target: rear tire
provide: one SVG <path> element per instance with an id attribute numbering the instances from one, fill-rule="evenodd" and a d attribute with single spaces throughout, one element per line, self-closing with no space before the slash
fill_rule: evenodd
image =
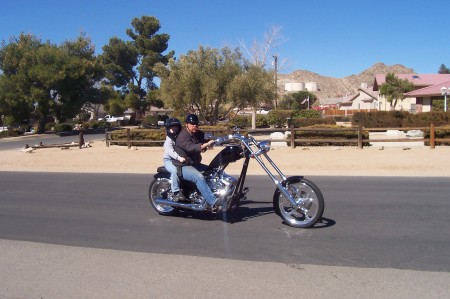
<path id="1" fill-rule="evenodd" d="M 176 212 L 175 208 L 167 205 L 158 204 L 154 201 L 158 198 L 166 198 L 168 193 L 171 189 L 170 179 L 164 178 L 160 178 L 158 179 L 154 179 L 151 183 L 149 187 L 149 200 L 153 208 L 161 215 L 168 216 L 172 215 Z"/>
<path id="2" fill-rule="evenodd" d="M 286 189 L 298 204 L 297 208 L 294 208 L 290 201 L 277 189 L 276 189 L 273 200 L 273 206 L 276 214 L 280 216 L 288 226 L 302 228 L 307 228 L 316 224 L 321 218 L 323 214 L 325 205 L 323 196 L 319 188 L 312 182 L 302 177 L 292 177 L 287 179 L 286 185 Z"/>

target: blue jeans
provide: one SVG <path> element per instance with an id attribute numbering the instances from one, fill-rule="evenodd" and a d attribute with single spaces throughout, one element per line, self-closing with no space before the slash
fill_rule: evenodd
<path id="1" fill-rule="evenodd" d="M 182 174 L 184 179 L 189 181 L 195 183 L 200 192 L 205 199 L 208 204 L 212 205 L 215 201 L 215 197 L 213 193 L 207 184 L 203 176 L 200 172 L 201 171 L 205 170 L 207 166 L 202 164 L 194 164 L 196 165 L 182 166 Z"/>
<path id="2" fill-rule="evenodd" d="M 171 188 L 172 192 L 177 192 L 180 190 L 179 186 L 179 182 L 177 172 L 177 167 L 173 165 L 172 161 L 168 160 L 164 160 L 164 165 L 167 171 L 169 171 L 171 175 Z"/>

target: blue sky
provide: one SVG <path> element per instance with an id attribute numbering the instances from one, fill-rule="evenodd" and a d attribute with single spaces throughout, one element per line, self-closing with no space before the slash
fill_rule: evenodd
<path id="1" fill-rule="evenodd" d="M 359 73 L 379 61 L 388 65 L 401 64 L 414 69 L 418 73 L 436 73 L 442 63 L 450 68 L 450 19 L 447 1 L 435 0 L 421 1 L 386 0 L 372 1 L 358 0 L 325 1 L 281 0 L 277 1 L 255 0 L 230 0 L 226 1 L 202 0 L 122 0 L 88 0 L 67 1 L 61 0 L 1 0 L 0 39 L 8 42 L 10 37 L 17 36 L 22 32 L 34 34 L 43 41 L 59 44 L 66 40 L 76 39 L 82 29 L 92 40 L 98 54 L 113 35 L 128 40 L 124 30 L 131 27 L 131 19 L 145 15 L 154 16 L 161 21 L 161 32 L 170 34 L 169 50 L 174 50 L 177 57 L 201 45 L 216 48 L 227 46 L 236 47 L 242 42 L 249 46 L 255 41 L 262 42 L 264 35 L 275 26 L 281 26 L 282 41 L 271 55 L 275 54 L 279 56 L 281 74 L 301 69 L 306 69 L 324 76 L 343 77 Z"/>

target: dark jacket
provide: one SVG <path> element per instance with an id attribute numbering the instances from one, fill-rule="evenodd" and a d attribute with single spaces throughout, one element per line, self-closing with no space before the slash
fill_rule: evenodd
<path id="1" fill-rule="evenodd" d="M 188 158 L 189 164 L 197 164 L 201 163 L 202 158 L 201 154 L 202 150 L 201 149 L 201 145 L 207 141 L 204 137 L 205 134 L 200 130 L 193 134 L 189 132 L 186 128 L 183 128 L 177 137 L 175 145 L 175 150 L 179 155 L 183 157 Z"/>

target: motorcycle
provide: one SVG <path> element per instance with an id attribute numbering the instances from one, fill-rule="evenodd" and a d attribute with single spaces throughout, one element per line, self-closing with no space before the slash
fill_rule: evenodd
<path id="1" fill-rule="evenodd" d="M 214 146 L 225 146 L 214 158 L 203 173 L 207 183 L 214 194 L 222 200 L 222 212 L 228 214 L 227 220 L 237 215 L 239 206 L 242 201 L 247 199 L 246 195 L 249 190 L 244 184 L 250 159 L 255 159 L 268 175 L 276 187 L 273 196 L 273 206 L 275 213 L 281 217 L 287 225 L 300 228 L 306 228 L 314 226 L 322 217 L 324 210 L 324 198 L 319 188 L 311 181 L 301 176 L 286 177 L 268 155 L 270 148 L 270 141 L 257 142 L 252 136 L 245 136 L 237 133 L 214 139 Z M 187 200 L 186 202 L 174 201 L 171 189 L 170 173 L 162 166 L 157 168 L 157 172 L 149 187 L 149 199 L 152 206 L 160 215 L 170 216 L 180 211 L 187 210 L 215 213 L 215 209 L 210 209 L 195 184 L 180 178 L 180 186 Z M 225 169 L 229 164 L 244 158 L 240 175 L 237 179 L 225 173 Z"/>

